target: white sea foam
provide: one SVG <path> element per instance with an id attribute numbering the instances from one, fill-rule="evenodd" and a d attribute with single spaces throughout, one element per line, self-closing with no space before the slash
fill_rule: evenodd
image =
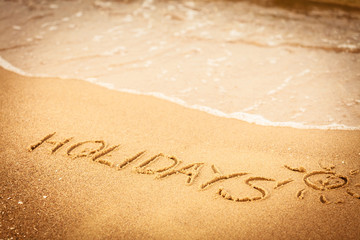
<path id="1" fill-rule="evenodd" d="M 14 66 L 10 63 L 4 59 L 0 56 L 0 66 L 4 67 L 3 68 L 16 73 L 20 75 L 27 76 L 33 76 L 30 74 L 26 73 L 22 70 Z"/>
<path id="2" fill-rule="evenodd" d="M 140 95 L 144 95 L 151 96 L 162 99 L 181 105 L 185 107 L 202 111 L 214 115 L 221 117 L 227 118 L 231 118 L 240 120 L 259 125 L 268 126 L 272 126 L 289 127 L 301 129 L 305 129 L 338 130 L 360 130 L 360 127 L 346 126 L 348 125 L 334 123 L 326 125 L 308 125 L 304 123 L 300 122 L 274 122 L 267 119 L 260 115 L 241 112 L 226 113 L 217 109 L 206 106 L 196 104 L 192 105 L 187 103 L 183 100 L 175 97 L 168 96 L 162 93 L 158 92 L 142 92 L 137 90 L 131 89 L 121 89 L 115 88 L 113 84 L 99 81 L 93 78 L 81 79 L 106 88 L 118 91 L 123 92 Z M 0 56 L 0 66 L 8 70 L 16 73 L 20 75 L 34 77 L 55 77 L 63 79 L 67 79 L 70 77 L 64 76 L 51 76 L 40 74 L 35 75 L 26 72 L 21 69 L 14 66 Z"/>

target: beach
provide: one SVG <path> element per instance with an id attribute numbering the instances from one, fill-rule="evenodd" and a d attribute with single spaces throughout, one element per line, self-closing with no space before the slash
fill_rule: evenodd
<path id="1" fill-rule="evenodd" d="M 337 239 L 342 238 L 355 239 L 360 235 L 358 215 L 360 208 L 358 196 L 359 188 L 359 131 L 327 130 L 304 130 L 285 127 L 260 126 L 232 119 L 221 118 L 174 104 L 154 97 L 128 94 L 106 89 L 83 81 L 48 78 L 34 78 L 24 77 L 1 69 L 1 162 L 1 238 L 103 239 L 110 238 L 141 239 L 145 238 L 158 239 L 216 239 L 220 238 L 233 239 Z M 323 176 L 344 176 L 339 181 L 346 181 L 345 185 L 336 187 L 338 183 L 332 182 L 322 190 L 316 189 L 320 184 L 315 177 L 311 180 L 316 186 L 307 185 L 304 175 L 323 171 Z M 151 160 L 155 156 L 162 153 L 163 157 Z M 307 190 L 304 194 L 298 192 L 303 189 Z M 180 169 L 193 164 L 189 169 Z"/>
<path id="2" fill-rule="evenodd" d="M 359 90 L 360 62 L 360 8 L 321 4 L 308 1 L 255 0 L 251 1 L 165 1 L 144 0 L 124 1 L 87 0 L 75 1 L 4 1 L 0 2 L 0 53 L 2 58 L 30 76 L 43 76 L 80 79 L 123 92 L 150 95 L 213 114 L 256 123 L 260 125 L 287 126 L 298 128 L 337 129 L 360 129 L 360 103 Z"/>
<path id="3" fill-rule="evenodd" d="M 136 1 L 77 0 L 59 1 L 28 0 L 0 1 L 0 239 L 309 239 L 359 239 L 360 185 L 360 7 L 358 1 L 342 0 L 291 1 L 273 0 L 239 1 L 188 1 L 148 0 Z"/>

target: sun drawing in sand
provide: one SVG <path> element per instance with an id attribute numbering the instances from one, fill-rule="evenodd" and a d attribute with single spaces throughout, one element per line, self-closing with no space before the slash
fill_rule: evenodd
<path id="1" fill-rule="evenodd" d="M 294 168 L 284 164 L 284 167 L 290 170 L 295 172 L 304 173 L 303 180 L 306 186 L 311 188 L 315 190 L 321 191 L 320 199 L 321 203 L 329 204 L 333 202 L 329 201 L 325 194 L 328 191 L 342 188 L 346 189 L 346 193 L 352 197 L 360 200 L 360 194 L 352 189 L 356 188 L 360 190 L 360 184 L 355 184 L 350 188 L 350 178 L 339 174 L 334 170 L 335 166 L 331 164 L 325 165 L 320 162 L 319 161 L 319 165 L 323 170 L 308 171 L 303 167 Z M 307 191 L 307 188 L 303 188 L 297 192 L 296 197 L 303 200 Z M 358 168 L 357 170 L 351 170 L 349 174 L 352 176 L 357 174 L 360 172 Z M 334 202 L 335 203 L 342 203 L 345 201 L 341 199 Z"/>

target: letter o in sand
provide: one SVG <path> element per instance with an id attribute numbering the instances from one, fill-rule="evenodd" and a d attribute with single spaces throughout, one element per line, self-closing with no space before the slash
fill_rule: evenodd
<path id="1" fill-rule="evenodd" d="M 102 150 L 105 146 L 105 142 L 102 140 L 89 140 L 91 141 L 86 141 L 77 143 L 71 146 L 67 151 L 67 155 L 73 157 L 73 158 L 90 156 L 91 155 L 97 152 Z M 85 144 L 91 144 L 91 149 L 86 148 L 79 153 L 77 154 L 72 154 L 72 151 L 81 146 Z M 94 144 L 99 145 L 98 147 L 94 146 Z"/>

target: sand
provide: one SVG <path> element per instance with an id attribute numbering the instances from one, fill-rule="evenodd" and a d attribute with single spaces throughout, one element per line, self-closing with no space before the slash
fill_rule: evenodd
<path id="1" fill-rule="evenodd" d="M 87 80 L 115 88 L 162 96 L 192 108 L 204 109 L 223 116 L 229 116 L 250 122 L 302 127 L 339 128 L 360 128 L 360 8 L 343 8 L 339 6 L 320 4 L 302 0 L 243 0 L 239 1 L 137 0 L 125 1 L 109 0 L 34 0 L 10 1 L 0 0 L 0 54 L 2 58 L 23 71 L 38 76 L 54 76 Z M 355 2 L 348 0 L 334 0 L 338 2 Z"/>
<path id="2" fill-rule="evenodd" d="M 285 127 L 270 127 L 260 126 L 232 119 L 225 119 L 187 108 L 152 97 L 117 92 L 78 80 L 25 77 L 0 69 L 0 130 L 0 157 L 2 165 L 0 169 L 0 238 L 67 239 L 288 239 L 358 239 L 360 235 L 358 214 L 360 210 L 360 162 L 360 132 L 337 130 L 304 130 Z"/>

